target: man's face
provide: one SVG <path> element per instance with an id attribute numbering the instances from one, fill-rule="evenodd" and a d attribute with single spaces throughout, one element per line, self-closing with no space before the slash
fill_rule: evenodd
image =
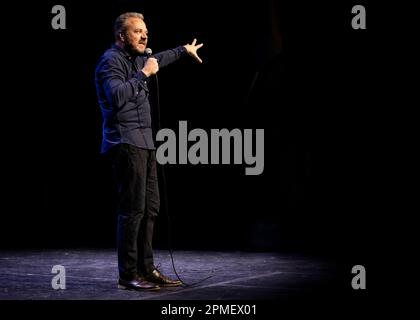
<path id="1" fill-rule="evenodd" d="M 139 54 L 143 54 L 147 46 L 148 35 L 147 27 L 142 19 L 133 17 L 126 20 L 126 34 L 124 35 L 124 39 L 125 49 L 130 52 Z"/>

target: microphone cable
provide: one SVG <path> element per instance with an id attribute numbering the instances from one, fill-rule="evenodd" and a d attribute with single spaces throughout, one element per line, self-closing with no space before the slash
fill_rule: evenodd
<path id="1" fill-rule="evenodd" d="M 173 256 L 171 241 L 171 223 L 169 213 L 168 203 L 167 190 L 167 184 L 166 180 L 165 167 L 162 165 L 160 165 L 161 171 L 162 185 L 163 203 L 165 208 L 167 220 L 167 232 L 168 250 L 170 254 L 171 262 L 173 270 L 179 281 L 181 281 L 183 285 L 187 285 L 181 278 L 178 273 L 176 269 L 174 261 Z M 156 88 L 156 109 L 157 125 L 157 129 L 160 130 L 161 128 L 161 120 L 160 116 L 161 112 L 160 107 L 160 95 L 159 82 L 157 72 L 154 76 Z"/>
<path id="2" fill-rule="evenodd" d="M 172 267 L 175 274 L 179 281 L 181 281 L 183 287 L 187 288 L 198 284 L 212 277 L 213 275 L 204 278 L 196 282 L 192 283 L 188 283 L 183 280 L 179 275 L 176 269 L 174 261 L 173 256 L 171 241 L 171 224 L 169 212 L 167 192 L 167 185 L 164 165 L 160 165 L 161 171 L 162 183 L 163 203 L 166 210 L 167 224 L 168 249 L 170 255 Z M 160 97 L 159 82 L 157 72 L 154 76 L 156 88 L 156 109 L 157 127 L 157 131 L 161 129 L 161 120 L 160 116 L 161 112 L 160 105 Z M 151 49 L 146 56 L 151 57 Z"/>

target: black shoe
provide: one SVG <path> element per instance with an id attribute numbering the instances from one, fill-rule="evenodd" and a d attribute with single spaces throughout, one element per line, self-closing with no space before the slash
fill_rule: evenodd
<path id="1" fill-rule="evenodd" d="M 148 291 L 159 290 L 160 288 L 159 286 L 153 283 L 150 283 L 146 281 L 138 279 L 135 279 L 127 281 L 120 278 L 118 282 L 118 288 L 120 289 L 131 290 L 144 291 Z"/>
<path id="2" fill-rule="evenodd" d="M 144 281 L 150 282 L 159 286 L 164 287 L 172 287 L 181 286 L 182 282 L 178 280 L 173 280 L 162 274 L 158 269 L 154 269 L 153 271 L 145 275 L 141 276 L 141 279 L 146 280 Z"/>

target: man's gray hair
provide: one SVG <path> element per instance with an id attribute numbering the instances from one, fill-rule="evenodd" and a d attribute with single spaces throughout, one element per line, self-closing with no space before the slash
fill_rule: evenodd
<path id="1" fill-rule="evenodd" d="M 127 28 L 126 23 L 127 19 L 132 18 L 138 18 L 142 20 L 144 20 L 144 18 L 143 14 L 135 12 L 126 12 L 128 13 L 121 14 L 116 20 L 114 24 L 114 35 L 116 40 L 120 39 L 119 38 L 119 34 L 121 33 L 125 33 Z"/>

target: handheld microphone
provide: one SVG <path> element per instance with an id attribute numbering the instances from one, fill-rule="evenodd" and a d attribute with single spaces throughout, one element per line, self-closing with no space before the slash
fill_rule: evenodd
<path id="1" fill-rule="evenodd" d="M 145 51 L 146 56 L 149 57 L 152 55 L 152 49 L 150 48 L 146 48 Z"/>

